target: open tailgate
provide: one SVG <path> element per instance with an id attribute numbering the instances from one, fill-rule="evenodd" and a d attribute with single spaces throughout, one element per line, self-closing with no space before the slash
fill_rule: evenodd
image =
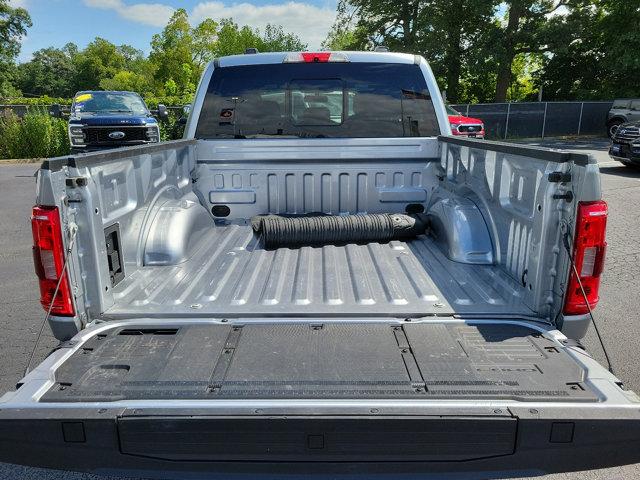
<path id="1" fill-rule="evenodd" d="M 164 477 L 191 471 L 211 473 L 288 474 L 375 472 L 396 476 L 403 472 L 499 472 L 512 475 L 590 469 L 640 461 L 640 400 L 579 347 L 573 346 L 559 332 L 523 322 L 442 320 L 413 322 L 397 320 L 312 322 L 306 321 L 138 320 L 111 322 L 85 331 L 56 351 L 19 383 L 19 389 L 0 398 L 0 461 L 80 471 Z"/>

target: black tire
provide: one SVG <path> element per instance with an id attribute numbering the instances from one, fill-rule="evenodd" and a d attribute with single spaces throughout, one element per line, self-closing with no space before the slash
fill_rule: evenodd
<path id="1" fill-rule="evenodd" d="M 616 119 L 609 121 L 607 124 L 607 131 L 609 138 L 613 138 L 618 127 L 624 123 L 624 121 L 620 119 Z"/>

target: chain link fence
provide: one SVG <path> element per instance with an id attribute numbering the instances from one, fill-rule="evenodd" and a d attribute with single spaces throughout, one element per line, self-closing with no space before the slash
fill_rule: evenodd
<path id="1" fill-rule="evenodd" d="M 539 138 L 565 136 L 606 136 L 606 126 L 607 114 L 612 105 L 613 101 L 591 101 L 587 102 L 529 102 L 478 104 L 457 104 L 451 105 L 462 114 L 482 120 L 485 125 L 486 137 L 490 139 L 529 138 Z M 7 108 L 19 116 L 23 116 L 30 108 L 43 110 L 48 107 L 30 107 L 23 105 L 0 105 L 0 113 Z M 174 116 L 179 117 L 182 113 L 182 106 L 169 106 L 168 108 Z"/>
<path id="2" fill-rule="evenodd" d="M 613 101 L 590 101 L 588 102 L 529 102 L 507 103 L 477 104 L 455 104 L 451 106 L 464 115 L 482 120 L 485 125 L 486 137 L 490 139 L 529 138 L 539 138 L 565 136 L 606 136 L 606 126 L 607 114 L 612 105 Z"/>

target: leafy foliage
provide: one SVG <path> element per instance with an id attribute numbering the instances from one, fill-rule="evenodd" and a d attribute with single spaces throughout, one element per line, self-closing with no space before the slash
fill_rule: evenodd
<path id="1" fill-rule="evenodd" d="M 70 44 L 69 48 L 59 49 L 51 47 L 34 52 L 32 60 L 19 66 L 17 87 L 30 95 L 50 95 L 64 97 L 73 96 L 75 87 L 72 82 L 75 71 L 72 54 L 73 48 Z"/>
<path id="2" fill-rule="evenodd" d="M 418 53 L 428 58 L 440 85 L 446 89 L 448 99 L 453 102 L 477 102 L 534 99 L 542 86 L 547 99 L 608 99 L 621 96 L 640 96 L 640 57 L 637 53 L 640 47 L 640 5 L 639 1 L 595 0 L 410 0 L 401 3 L 388 0 L 339 0 L 337 20 L 323 45 L 331 49 L 370 49 L 382 43 L 394 51 Z"/>
<path id="3" fill-rule="evenodd" d="M 30 17 L 26 10 L 22 8 L 12 8 L 9 4 L 8 0 L 0 0 L 0 96 L 11 94 L 15 92 L 14 82 L 16 73 L 14 61 L 20 51 L 20 40 L 22 36 L 26 34 L 26 29 L 32 25 Z"/>
<path id="4" fill-rule="evenodd" d="M 64 120 L 52 118 L 46 110 L 30 110 L 22 119 L 10 112 L 4 112 L 0 118 L 0 137 L 3 141 L 0 145 L 0 158 L 35 158 L 54 157 L 68 154 L 70 149 L 67 133 L 67 126 Z"/>
<path id="5" fill-rule="evenodd" d="M 70 106 L 72 102 L 72 98 L 55 97 L 51 97 L 47 95 L 44 95 L 40 97 L 12 97 L 4 100 L 1 102 L 5 105 L 15 105 L 38 106 L 49 106 L 55 104 Z"/>
<path id="6" fill-rule="evenodd" d="M 640 3 L 636 1 L 602 0 L 594 1 L 580 0 L 572 3 L 572 7 L 564 22 L 556 25 L 554 34 L 550 41 L 550 50 L 554 54 L 544 58 L 544 67 L 539 73 L 537 81 L 544 86 L 545 98 L 556 100 L 587 99 L 608 99 L 616 97 L 640 97 L 640 29 Z"/>
<path id="7" fill-rule="evenodd" d="M 31 60 L 18 66 L 13 66 L 13 74 L 4 90 L 0 87 L 0 97 L 19 96 L 19 91 L 29 97 L 35 96 L 70 97 L 79 90 L 126 90 L 138 92 L 153 106 L 156 98 L 172 99 L 167 104 L 178 105 L 190 102 L 203 71 L 208 62 L 218 56 L 243 53 L 246 48 L 254 47 L 263 52 L 272 51 L 303 50 L 307 46 L 296 36 L 286 32 L 280 26 L 268 25 L 263 32 L 246 26 L 240 27 L 229 18 L 218 22 L 208 18 L 192 27 L 185 9 L 177 9 L 162 32 L 151 37 L 151 54 L 146 58 L 143 52 L 128 45 L 116 45 L 103 38 L 96 38 L 82 51 L 72 42 L 61 48 L 50 47 L 35 52 Z M 16 37 L 8 48 L 15 57 L 19 43 Z M 14 36 L 23 34 L 29 23 L 24 23 L 22 30 L 13 28 Z M 5 0 L 0 0 L 0 16 L 7 9 Z M 11 9 L 21 15 L 27 12 L 20 9 Z"/>

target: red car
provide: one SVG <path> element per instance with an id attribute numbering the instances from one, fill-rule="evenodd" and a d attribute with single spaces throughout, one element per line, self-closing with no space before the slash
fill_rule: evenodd
<path id="1" fill-rule="evenodd" d="M 484 138 L 485 134 L 484 124 L 481 120 L 474 118 L 464 116 L 459 112 L 447 105 L 446 108 L 453 136 L 464 136 L 474 138 Z"/>

